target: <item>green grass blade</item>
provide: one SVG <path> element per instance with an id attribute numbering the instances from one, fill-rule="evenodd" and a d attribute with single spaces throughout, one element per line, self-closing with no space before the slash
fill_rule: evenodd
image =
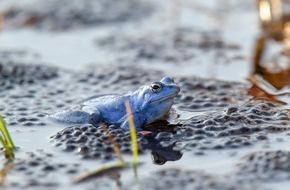
<path id="1" fill-rule="evenodd" d="M 15 146 L 8 131 L 4 121 L 1 115 L 0 116 L 0 130 L 4 138 L 3 140 L 4 140 L 9 148 L 9 149 L 14 150 L 15 148 Z"/>
<path id="2" fill-rule="evenodd" d="M 3 145 L 5 158 L 9 160 L 13 159 L 15 157 L 14 154 L 13 150 L 9 148 L 7 144 L 1 135 L 0 136 L 0 141 L 2 145 Z"/>
<path id="3" fill-rule="evenodd" d="M 10 148 L 8 147 L 7 144 L 1 134 L 0 137 L 0 141 L 3 146 L 3 148 L 6 150 Z"/>
<path id="4" fill-rule="evenodd" d="M 133 119 L 132 113 L 129 101 L 126 101 L 125 103 L 127 115 L 130 129 L 131 142 L 132 146 L 133 165 L 134 173 L 136 178 L 138 177 L 137 173 L 138 159 L 138 149 L 137 138 L 135 125 Z"/>

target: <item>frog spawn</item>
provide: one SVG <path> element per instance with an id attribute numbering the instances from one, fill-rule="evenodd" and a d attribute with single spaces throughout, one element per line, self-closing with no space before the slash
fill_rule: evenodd
<path id="1" fill-rule="evenodd" d="M 36 65 L 32 65 L 19 62 L 10 61 L 4 62 L 6 61 L 2 61 L 1 63 L 0 61 L 0 93 L 5 95 L 4 91 L 7 90 L 12 89 L 19 85 L 23 85 L 27 84 L 31 85 L 37 83 L 41 81 L 53 79 L 57 77 L 58 77 L 58 73 L 56 69 L 56 68 L 44 66 Z"/>
<path id="2" fill-rule="evenodd" d="M 290 177 L 289 173 L 290 169 L 290 151 L 278 150 L 276 151 L 259 151 L 250 153 L 240 159 L 233 172 L 223 174 L 219 175 L 207 173 L 200 171 L 171 168 L 164 169 L 150 174 L 150 177 L 145 178 L 142 182 L 140 189 L 154 190 L 163 189 L 173 190 L 174 189 L 197 189 L 228 190 L 259 189 L 268 189 L 267 183 L 282 180 L 289 179 Z"/>
<path id="3" fill-rule="evenodd" d="M 233 105 L 237 105 L 244 102 L 245 102 L 251 99 L 247 92 L 248 85 L 246 84 L 235 82 L 229 82 L 217 80 L 206 80 L 198 78 L 190 77 L 181 77 L 176 79 L 176 83 L 181 87 L 181 92 L 179 98 L 175 99 L 177 106 L 180 110 L 191 111 L 202 111 L 210 109 L 222 109 L 229 106 Z"/>
<path id="4" fill-rule="evenodd" d="M 187 27 L 176 27 L 173 33 L 172 29 L 168 30 L 154 31 L 150 30 L 150 33 L 140 34 L 134 36 L 120 33 L 117 36 L 113 33 L 101 39 L 96 39 L 95 44 L 103 49 L 107 49 L 109 51 L 116 51 L 113 53 L 117 54 L 119 61 L 124 61 L 128 62 L 128 58 L 133 63 L 142 61 L 153 62 L 176 63 L 181 63 L 193 61 L 197 57 L 196 54 L 207 53 L 212 50 L 216 51 L 216 49 L 224 49 L 227 51 L 236 51 L 240 49 L 238 45 L 233 44 L 229 44 L 222 39 L 215 31 L 205 31 L 197 30 Z M 228 55 L 224 54 L 220 56 L 227 60 L 229 60 Z M 131 57 L 128 57 L 128 52 L 132 55 Z"/>
<path id="5" fill-rule="evenodd" d="M 261 151 L 250 153 L 243 157 L 240 161 L 237 166 L 239 169 L 237 173 L 241 176 L 255 176 L 256 179 L 269 181 L 270 180 L 278 180 L 289 179 L 290 177 L 289 173 L 290 169 L 290 151 L 278 150 L 276 151 Z"/>
<path id="6" fill-rule="evenodd" d="M 122 153 L 131 153 L 131 145 L 130 136 L 129 132 L 123 132 L 123 130 L 116 126 L 112 125 L 108 127 L 104 126 L 107 130 L 108 134 L 104 131 L 102 127 L 96 127 L 89 124 L 79 126 L 73 126 L 66 128 L 52 136 L 51 135 L 51 139 L 57 147 L 61 147 L 64 151 L 71 152 L 75 152 L 83 158 L 89 158 L 109 160 L 117 158 L 116 154 L 113 150 L 113 145 L 109 139 L 112 138 Z M 142 143 L 146 143 L 146 139 L 143 139 L 141 135 L 138 135 L 138 143 L 139 145 L 138 150 L 141 154 L 144 150 L 141 145 Z"/>
<path id="7" fill-rule="evenodd" d="M 172 138 L 166 138 L 164 139 L 160 138 L 160 142 L 164 147 L 175 143 L 175 150 L 196 151 L 197 155 L 203 153 L 207 150 L 222 149 L 230 148 L 229 149 L 252 145 L 258 142 L 268 139 L 267 133 L 288 131 L 290 121 L 288 112 L 276 108 L 276 105 L 268 102 L 258 101 L 252 101 L 239 106 L 229 107 L 223 111 L 213 113 L 210 115 L 206 115 L 196 116 L 184 122 L 184 124 L 180 127 L 175 128 L 176 135 L 172 134 Z"/>
<path id="8" fill-rule="evenodd" d="M 71 180 L 71 178 L 76 176 L 79 172 L 83 171 L 80 168 L 78 163 L 67 163 L 59 162 L 55 161 L 55 157 L 53 154 L 40 151 L 37 152 L 30 152 L 26 154 L 25 158 L 15 159 L 13 163 L 13 167 L 5 181 L 5 186 L 15 189 L 22 189 L 26 188 L 33 189 L 45 189 L 56 188 L 63 183 L 63 179 L 59 180 L 55 178 L 55 173 L 61 174 L 66 177 L 66 180 Z"/>
<path id="9" fill-rule="evenodd" d="M 205 173 L 206 172 L 199 171 L 185 170 L 173 168 L 164 169 L 157 172 L 153 173 L 146 179 L 142 181 L 140 189 L 143 190 L 156 190 L 165 189 L 172 190 L 179 189 L 190 190 L 194 189 L 205 190 L 233 190 L 262 189 L 258 185 L 251 183 L 245 182 L 241 182 L 236 179 L 235 176 L 231 176 L 223 175 L 219 176 Z"/>

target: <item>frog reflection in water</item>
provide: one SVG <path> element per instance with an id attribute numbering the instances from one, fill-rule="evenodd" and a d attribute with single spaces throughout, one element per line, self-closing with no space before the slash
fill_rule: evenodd
<path id="1" fill-rule="evenodd" d="M 50 116 L 53 119 L 61 122 L 73 124 L 80 124 L 89 123 L 96 126 L 101 122 L 105 123 L 108 125 L 115 125 L 120 127 L 125 130 L 129 130 L 128 118 L 126 112 L 125 105 L 125 101 L 129 101 L 131 108 L 134 121 L 137 131 L 140 131 L 142 126 L 164 118 L 168 114 L 173 102 L 174 97 L 176 97 L 180 90 L 180 87 L 175 84 L 172 78 L 168 77 L 164 77 L 161 81 L 153 82 L 149 85 L 142 86 L 136 91 L 122 95 L 110 95 L 96 96 L 85 100 L 78 106 L 70 110 L 63 111 Z"/>
<path id="2" fill-rule="evenodd" d="M 168 161 L 176 161 L 180 159 L 183 155 L 180 151 L 174 150 L 174 149 L 176 142 L 168 146 L 162 146 L 160 141 L 156 139 L 157 134 L 158 133 L 154 132 L 143 136 L 147 141 L 148 142 L 143 145 L 143 148 L 151 150 L 151 154 L 152 162 L 157 165 L 162 165 L 166 163 Z"/>

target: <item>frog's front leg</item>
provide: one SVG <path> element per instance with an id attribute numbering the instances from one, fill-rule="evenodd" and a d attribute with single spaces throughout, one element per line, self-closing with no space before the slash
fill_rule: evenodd
<path id="1" fill-rule="evenodd" d="M 95 126 L 97 126 L 97 125 L 100 121 L 100 112 L 98 108 L 90 106 L 84 105 L 82 105 L 81 107 L 81 111 L 82 109 L 86 114 L 87 112 L 88 116 L 86 122 L 87 123 L 91 124 Z"/>
<path id="2" fill-rule="evenodd" d="M 143 129 L 141 128 L 144 123 L 142 117 L 141 117 L 137 115 L 133 115 L 133 119 L 136 131 L 140 131 Z M 129 131 L 130 129 L 128 117 L 126 115 L 126 118 L 122 124 L 121 123 L 121 128 L 124 130 Z"/>

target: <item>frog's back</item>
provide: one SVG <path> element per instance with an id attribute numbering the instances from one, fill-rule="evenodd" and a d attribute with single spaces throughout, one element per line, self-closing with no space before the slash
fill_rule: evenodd
<path id="1" fill-rule="evenodd" d="M 83 101 L 82 102 L 81 106 L 83 107 L 87 106 L 92 107 L 99 109 L 100 112 L 109 112 L 120 111 L 120 109 L 124 103 L 125 102 L 125 98 L 123 96 L 117 95 L 108 95 L 104 96 L 100 96 Z"/>
<path id="2" fill-rule="evenodd" d="M 100 122 L 104 122 L 108 124 L 114 124 L 118 125 L 123 122 L 125 113 L 125 109 L 124 105 L 125 99 L 123 96 L 117 95 L 105 95 L 103 96 L 97 96 L 86 99 L 82 101 L 80 105 L 77 106 L 72 109 L 59 112 L 50 116 L 50 119 L 63 123 L 72 124 L 79 124 L 90 123 L 96 126 Z"/>
<path id="3" fill-rule="evenodd" d="M 127 96 L 115 95 L 107 95 L 105 96 L 100 96 L 93 98 L 87 100 L 83 102 L 81 106 L 83 109 L 83 111 L 89 111 L 85 109 L 99 110 L 100 114 L 100 121 L 111 124 L 118 124 L 122 123 L 126 114 L 125 109 L 125 100 L 129 98 Z"/>

